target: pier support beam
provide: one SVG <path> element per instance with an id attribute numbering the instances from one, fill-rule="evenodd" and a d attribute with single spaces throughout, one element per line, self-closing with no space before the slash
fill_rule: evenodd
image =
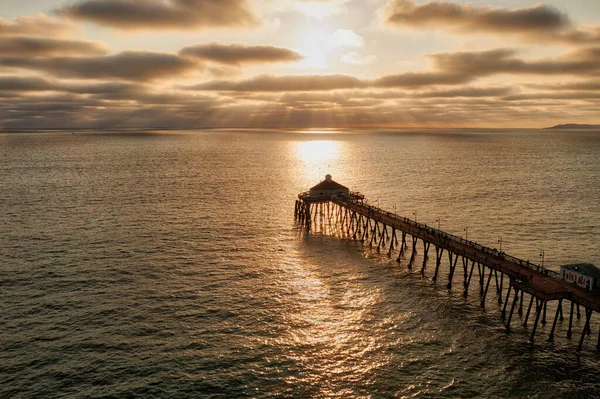
<path id="1" fill-rule="evenodd" d="M 491 280 L 492 276 L 491 269 L 489 273 L 488 272 L 488 277 L 484 292 L 481 300 L 481 308 L 485 308 L 485 302 L 487 294 Z"/>
<path id="2" fill-rule="evenodd" d="M 530 340 L 531 345 L 535 344 L 534 343 L 535 334 L 542 310 L 544 304 L 544 300 L 538 300 L 536 297 L 536 317 L 532 331 L 531 335 Z"/>
<path id="3" fill-rule="evenodd" d="M 447 289 L 451 289 L 452 287 L 452 282 L 457 263 L 459 256 L 458 254 L 454 254 L 454 262 L 453 260 L 453 256 L 452 252 L 448 251 L 450 264 L 450 271 L 448 280 Z"/>
<path id="4" fill-rule="evenodd" d="M 502 320 L 505 320 L 506 312 L 507 305 L 509 301 L 512 287 L 512 285 L 509 285 L 503 309 L 501 314 Z"/>
<path id="5" fill-rule="evenodd" d="M 567 334 L 567 338 L 569 338 L 569 340 L 572 336 L 572 327 L 574 311 L 575 302 L 571 301 L 570 312 L 568 329 Z"/>
<path id="6" fill-rule="evenodd" d="M 512 320 L 513 313 L 519 298 L 519 289 L 516 287 L 514 287 L 515 291 L 515 294 L 514 298 L 509 315 L 506 325 L 506 329 L 508 333 L 510 330 L 511 318 Z M 507 295 L 507 300 L 508 302 L 509 298 Z M 510 284 L 509 286 L 509 293 L 510 291 Z"/>
<path id="7" fill-rule="evenodd" d="M 562 301 L 560 301 L 559 303 L 558 310 L 560 311 L 559 322 L 560 320 L 561 324 L 564 319 L 562 305 Z"/>
<path id="8" fill-rule="evenodd" d="M 431 244 L 432 243 L 423 241 L 424 251 L 422 268 L 421 269 L 421 274 L 424 274 L 425 269 L 427 264 L 428 258 L 428 254 L 430 247 Z M 437 252 L 437 246 L 436 248 L 436 254 Z"/>
<path id="9" fill-rule="evenodd" d="M 380 237 L 379 242 L 377 246 L 377 251 L 380 252 L 380 249 L 383 244 L 385 247 L 385 232 L 387 231 L 387 227 L 384 223 L 382 230 L 380 232 Z"/>
<path id="10" fill-rule="evenodd" d="M 542 325 L 545 325 L 546 323 L 546 317 L 547 305 L 547 301 L 544 301 L 543 312 L 543 316 L 541 321 Z"/>
<path id="11" fill-rule="evenodd" d="M 413 236 L 412 239 L 412 246 L 411 259 L 410 257 L 408 268 L 411 269 L 412 269 L 413 264 L 417 253 L 417 248 L 418 238 Z"/>
<path id="12" fill-rule="evenodd" d="M 468 272 L 468 260 L 463 254 L 462 258 L 463 272 L 463 288 L 467 286 Z"/>
<path id="13" fill-rule="evenodd" d="M 523 292 L 521 289 L 520 294 L 520 298 L 518 311 L 518 315 L 521 316 L 522 316 L 523 312 Z"/>
<path id="14" fill-rule="evenodd" d="M 396 232 L 396 228 L 392 228 L 392 236 L 390 241 L 390 245 L 388 253 L 387 252 L 388 257 L 391 257 L 391 254 L 394 249 L 394 245 L 397 244 Z"/>
<path id="15" fill-rule="evenodd" d="M 584 336 L 585 338 L 586 333 L 590 328 L 590 321 L 593 310 L 591 308 L 585 307 L 586 319 L 586 320 L 582 333 L 577 350 L 577 352 L 580 352 L 583 346 Z"/>
<path id="16" fill-rule="evenodd" d="M 436 266 L 433 278 L 431 279 L 434 281 L 436 281 L 440 266 L 444 249 L 436 246 Z"/>
<path id="17" fill-rule="evenodd" d="M 502 300 L 503 286 L 504 275 L 501 271 L 500 273 L 500 283 L 498 289 L 498 305 L 500 305 L 502 304 Z M 496 270 L 495 273 L 496 275 Z M 497 280 L 495 281 L 498 282 Z M 497 277 L 495 278 L 497 279 Z M 509 290 L 510 292 L 510 289 Z M 508 296 L 507 297 L 508 299 Z"/>
<path id="18" fill-rule="evenodd" d="M 374 220 L 374 225 L 371 231 L 371 236 L 369 244 L 369 247 L 372 248 L 373 242 L 376 240 L 378 228 L 378 221 Z"/>
<path id="19" fill-rule="evenodd" d="M 523 323 L 523 327 L 527 328 L 527 325 L 530 314 L 532 308 L 533 300 L 534 302 L 534 297 L 532 294 L 530 300 L 528 307 L 525 318 Z M 537 300 L 536 301 L 537 303 Z"/>
<path id="20" fill-rule="evenodd" d="M 463 296 L 466 298 L 468 294 L 468 290 L 473 273 L 475 263 L 474 259 L 471 264 L 471 266 L 468 278 L 467 279 L 464 288 Z M 463 258 L 463 262 L 464 260 L 466 258 Z"/>
<path id="21" fill-rule="evenodd" d="M 398 264 L 401 260 L 401 258 L 404 254 L 404 252 L 407 246 L 406 239 L 407 232 L 402 232 L 401 238 L 400 249 L 397 259 Z"/>
<path id="22" fill-rule="evenodd" d="M 562 304 L 562 300 L 564 299 L 559 299 L 559 303 L 557 308 L 553 323 L 549 336 L 549 340 L 552 341 L 553 341 L 554 337 L 554 334 L 557 322 L 559 317 L 560 311 Z"/>
<path id="23" fill-rule="evenodd" d="M 485 272 L 485 265 L 478 263 L 478 271 L 480 279 L 479 278 L 480 291 L 480 295 L 483 295 L 484 293 Z"/>
<path id="24" fill-rule="evenodd" d="M 360 241 L 363 243 L 365 242 L 365 239 L 368 239 L 368 233 L 370 226 L 370 218 L 366 217 L 364 222 L 363 225 L 363 229 Z"/>

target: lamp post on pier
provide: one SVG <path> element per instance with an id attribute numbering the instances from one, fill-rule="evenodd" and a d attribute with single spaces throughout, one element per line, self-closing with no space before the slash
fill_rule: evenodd
<path id="1" fill-rule="evenodd" d="M 417 223 L 417 213 L 416 209 L 413 213 L 415 219 L 415 223 Z"/>
<path id="2" fill-rule="evenodd" d="M 440 229 L 441 218 L 437 218 L 436 221 L 438 224 L 438 232 Z"/>
<path id="3" fill-rule="evenodd" d="M 468 241 L 468 226 L 464 228 L 465 234 L 465 240 Z"/>
<path id="4" fill-rule="evenodd" d="M 500 252 L 502 252 L 502 245 L 503 241 L 501 235 L 498 240 L 498 242 L 500 245 Z"/>
<path id="5" fill-rule="evenodd" d="M 544 262 L 545 254 L 544 250 L 541 250 L 540 254 L 541 260 L 541 266 L 543 269 L 544 265 Z"/>

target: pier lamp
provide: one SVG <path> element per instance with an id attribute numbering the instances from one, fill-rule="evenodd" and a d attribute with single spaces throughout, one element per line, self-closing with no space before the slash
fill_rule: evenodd
<path id="1" fill-rule="evenodd" d="M 441 218 L 437 218 L 436 221 L 438 224 L 438 230 L 440 230 L 440 228 Z"/>
<path id="2" fill-rule="evenodd" d="M 393 205 L 394 215 L 396 215 L 396 204 Z"/>
<path id="3" fill-rule="evenodd" d="M 465 234 L 465 240 L 468 241 L 468 226 L 464 228 Z"/>
<path id="4" fill-rule="evenodd" d="M 499 249 L 500 247 L 500 252 L 502 252 L 502 241 L 503 243 L 501 235 L 498 240 L 498 242 L 500 246 Z"/>
<path id="5" fill-rule="evenodd" d="M 417 221 L 417 213 L 416 209 L 413 213 L 415 220 L 415 224 Z"/>
<path id="6" fill-rule="evenodd" d="M 541 265 L 543 269 L 544 266 L 544 262 L 545 254 L 544 250 L 541 250 L 540 254 L 541 260 Z"/>

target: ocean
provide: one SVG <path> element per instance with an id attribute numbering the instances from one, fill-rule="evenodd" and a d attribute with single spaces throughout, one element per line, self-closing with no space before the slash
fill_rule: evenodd
<path id="1" fill-rule="evenodd" d="M 430 268 L 423 275 L 392 258 L 351 240 L 317 234 L 303 235 L 294 222 L 294 202 L 298 195 L 331 174 L 334 180 L 364 194 L 369 203 L 441 229 L 558 271 L 561 264 L 584 262 L 600 265 L 600 131 L 450 129 L 446 130 L 389 129 L 277 131 L 240 129 L 191 131 L 145 130 L 26 132 L 0 134 L 0 398 L 600 398 L 600 354 L 596 351 L 600 315 L 592 315 L 592 332 L 579 356 L 575 351 L 584 320 L 574 320 L 574 339 L 566 339 L 566 320 L 559 324 L 554 343 L 546 340 L 551 323 L 539 327 L 534 348 L 528 344 L 529 330 L 520 326 L 521 316 L 515 316 L 512 333 L 506 333 L 494 298 L 481 310 L 476 287 L 464 298 L 460 287 L 448 291 L 443 282 L 432 282 Z"/>

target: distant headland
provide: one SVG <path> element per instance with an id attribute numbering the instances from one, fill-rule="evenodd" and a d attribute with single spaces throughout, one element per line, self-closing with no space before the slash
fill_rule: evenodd
<path id="1" fill-rule="evenodd" d="M 543 129 L 600 129 L 600 124 L 582 124 L 571 123 L 567 124 L 561 124 L 550 127 L 546 127 Z"/>

